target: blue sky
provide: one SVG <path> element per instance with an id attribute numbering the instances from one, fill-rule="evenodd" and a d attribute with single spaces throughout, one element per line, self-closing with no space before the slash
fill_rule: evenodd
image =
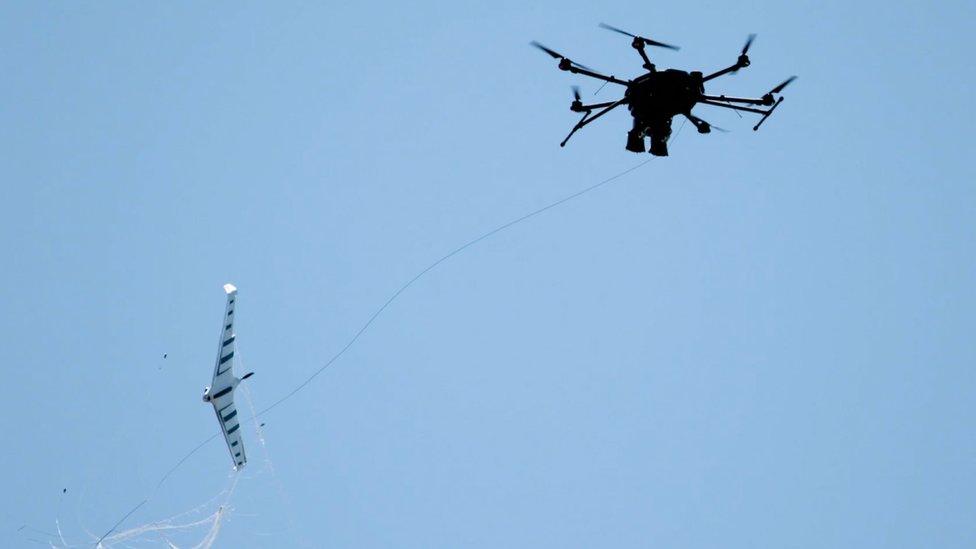
<path id="1" fill-rule="evenodd" d="M 264 446 L 250 427 L 245 434 L 252 462 L 238 483 L 217 547 L 919 547 L 976 545 L 976 438 L 973 433 L 976 195 L 972 151 L 972 2 L 755 2 L 751 3 L 357 3 L 353 5 L 222 3 L 7 3 L 0 7 L 0 250 L 5 260 L 0 273 L 0 428 L 4 432 L 0 545 L 28 545 L 21 525 L 51 532 L 57 517 L 69 542 L 106 530 L 143 497 L 152 496 L 122 527 L 136 526 L 196 507 L 228 486 L 229 458 L 219 440 L 200 449 L 154 493 L 161 475 L 218 427 L 199 395 L 209 380 L 227 281 L 240 287 L 237 339 L 256 408 L 264 407 L 295 387 L 340 349 L 394 290 L 443 254 L 493 227 L 644 161 L 624 149 L 627 113 L 613 113 L 558 147 L 576 117 L 567 110 L 572 83 L 591 98 L 597 84 L 556 70 L 552 60 L 527 46 L 533 38 L 605 72 L 633 77 L 641 67 L 626 38 L 596 28 L 600 20 L 684 47 L 680 52 L 653 51 L 658 66 L 712 71 L 732 63 L 748 32 L 758 33 L 750 67 L 708 88 L 740 95 L 760 94 L 791 74 L 799 75 L 775 116 L 753 133 L 754 118 L 700 106 L 695 113 L 734 132 L 701 136 L 684 127 L 671 152 L 612 184 L 496 235 L 437 267 L 398 298 L 345 355 L 301 392 L 265 416 Z"/>

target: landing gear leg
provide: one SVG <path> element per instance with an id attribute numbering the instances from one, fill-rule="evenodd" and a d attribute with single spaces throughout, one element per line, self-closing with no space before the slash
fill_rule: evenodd
<path id="1" fill-rule="evenodd" d="M 657 134 L 651 134 L 651 141 L 650 154 L 657 156 L 668 156 L 667 137 Z"/>
<path id="2" fill-rule="evenodd" d="M 643 132 L 636 129 L 633 129 L 628 132 L 626 150 L 637 153 L 642 153 L 646 151 Z"/>
<path id="3" fill-rule="evenodd" d="M 632 130 L 628 131 L 626 150 L 636 153 L 642 153 L 646 151 L 644 140 L 646 133 L 646 128 L 643 123 L 639 123 L 637 118 L 634 117 Z"/>
<path id="4" fill-rule="evenodd" d="M 657 156 L 668 156 L 668 150 L 667 146 L 671 133 L 671 122 L 670 119 L 654 125 L 650 134 L 651 147 L 650 148 L 650 154 Z"/>

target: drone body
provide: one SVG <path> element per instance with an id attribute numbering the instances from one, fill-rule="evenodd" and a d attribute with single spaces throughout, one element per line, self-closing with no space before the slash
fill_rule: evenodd
<path id="1" fill-rule="evenodd" d="M 704 91 L 701 80 L 701 73 L 692 74 L 676 69 L 670 69 L 660 72 L 650 72 L 633 80 L 624 93 L 634 122 L 632 130 L 628 134 L 626 150 L 639 153 L 644 152 L 644 135 L 650 137 L 650 150 L 653 155 L 667 156 L 667 141 L 671 133 L 671 121 L 674 116 L 684 113 L 689 113 L 696 102 L 696 97 Z"/>
<path id="2" fill-rule="evenodd" d="M 625 87 L 624 96 L 617 101 L 585 105 L 581 101 L 578 89 L 574 87 L 575 99 L 569 108 L 574 112 L 583 113 L 582 119 L 575 125 L 561 145 L 562 147 L 576 131 L 618 106 L 627 105 L 633 119 L 633 126 L 627 135 L 626 149 L 636 153 L 645 152 L 645 138 L 649 138 L 651 155 L 668 156 L 667 141 L 671 134 L 671 123 L 674 116 L 683 115 L 691 121 L 702 134 L 710 133 L 713 126 L 690 112 L 697 103 L 764 115 L 753 129 L 757 130 L 783 99 L 773 97 L 796 78 L 791 77 L 759 98 L 742 98 L 705 94 L 705 82 L 748 66 L 750 62 L 747 54 L 755 35 L 750 35 L 735 64 L 707 76 L 699 71 L 688 72 L 676 69 L 658 70 L 648 57 L 645 49 L 648 45 L 677 50 L 677 47 L 634 35 L 602 23 L 602 27 L 632 37 L 632 46 L 640 55 L 647 72 L 631 80 L 623 80 L 596 72 L 536 42 L 531 44 L 558 60 L 560 69 Z"/>

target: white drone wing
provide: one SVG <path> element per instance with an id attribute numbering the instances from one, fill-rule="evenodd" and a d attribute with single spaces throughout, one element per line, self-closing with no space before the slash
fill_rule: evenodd
<path id="1" fill-rule="evenodd" d="M 227 300 L 212 383 L 209 394 L 236 469 L 242 468 L 247 461 L 240 429 L 240 420 L 234 401 L 234 390 L 240 380 L 234 376 L 233 370 L 235 350 L 234 314 L 237 292 L 237 288 L 231 284 L 227 284 L 223 286 L 227 296 Z"/>

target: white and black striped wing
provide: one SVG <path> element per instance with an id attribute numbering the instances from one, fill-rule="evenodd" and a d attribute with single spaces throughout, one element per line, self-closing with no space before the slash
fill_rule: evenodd
<path id="1" fill-rule="evenodd" d="M 234 357 L 236 348 L 234 326 L 234 316 L 237 294 L 237 288 L 230 284 L 225 284 L 224 289 L 227 294 L 227 299 L 218 350 L 215 368 L 211 387 L 232 386 Z"/>
<path id="2" fill-rule="evenodd" d="M 241 419 L 234 403 L 232 387 L 228 387 L 229 391 L 225 394 L 215 398 L 212 402 L 227 445 L 236 469 L 243 467 L 247 461 L 240 429 L 240 423 Z"/>
<path id="3" fill-rule="evenodd" d="M 227 295 L 227 300 L 214 373 L 210 392 L 213 405 L 232 458 L 238 469 L 246 463 L 246 456 L 240 431 L 240 418 L 234 402 L 234 390 L 237 381 L 234 375 L 233 368 L 235 361 L 234 355 L 236 350 L 234 324 L 237 290 L 233 285 L 227 284 L 223 287 Z"/>

